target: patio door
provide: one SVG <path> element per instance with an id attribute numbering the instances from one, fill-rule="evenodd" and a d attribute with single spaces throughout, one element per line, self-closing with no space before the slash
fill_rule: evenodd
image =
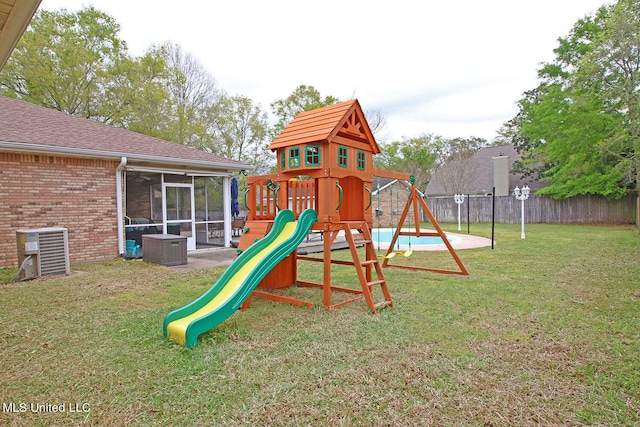
<path id="1" fill-rule="evenodd" d="M 187 250 L 196 250 L 194 198 L 194 188 L 193 183 L 171 183 L 163 182 L 163 222 L 165 227 L 165 233 L 186 236 L 187 238 Z"/>

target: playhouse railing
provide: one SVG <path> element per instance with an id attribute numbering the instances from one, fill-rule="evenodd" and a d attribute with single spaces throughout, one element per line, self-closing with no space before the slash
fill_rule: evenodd
<path id="1" fill-rule="evenodd" d="M 245 205 L 248 211 L 247 220 L 274 220 L 279 208 L 277 201 L 279 189 L 279 185 L 273 180 L 277 176 L 259 176 L 246 179 L 248 188 L 245 194 Z"/>
<path id="2" fill-rule="evenodd" d="M 291 180 L 287 182 L 288 208 L 293 211 L 296 218 L 306 209 L 316 209 L 316 189 L 315 180 L 311 179 L 312 180 Z"/>
<path id="3" fill-rule="evenodd" d="M 247 220 L 273 220 L 280 209 L 291 209 L 296 219 L 305 209 L 316 209 L 316 187 L 315 180 L 298 180 L 294 179 L 287 181 L 276 182 L 277 175 L 267 175 L 252 177 L 247 179 L 247 185 L 248 189 L 245 193 L 245 206 L 248 212 L 247 216 Z"/>

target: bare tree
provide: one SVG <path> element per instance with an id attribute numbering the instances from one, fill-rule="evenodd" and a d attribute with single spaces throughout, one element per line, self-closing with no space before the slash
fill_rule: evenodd
<path id="1" fill-rule="evenodd" d="M 472 156 L 481 148 L 487 145 L 486 139 L 471 136 L 470 138 L 456 138 L 447 140 L 447 149 L 443 151 L 444 156 L 442 157 L 438 172 L 439 178 L 446 193 L 451 194 L 462 194 L 469 189 L 474 180 L 477 175 L 478 166 Z"/>
<path id="2" fill-rule="evenodd" d="M 377 141 L 378 139 L 382 140 L 383 138 L 381 134 L 386 128 L 387 124 L 387 119 L 381 110 L 368 110 L 364 113 L 367 120 L 369 126 Z"/>
<path id="3" fill-rule="evenodd" d="M 172 128 L 171 140 L 199 148 L 203 148 L 211 144 L 210 137 L 206 131 L 209 125 L 207 109 L 219 101 L 220 95 L 215 80 L 192 54 L 184 51 L 179 45 L 167 41 L 163 46 L 164 54 L 169 76 L 167 80 L 167 91 L 170 95 L 173 109 L 174 122 Z"/>
<path id="4" fill-rule="evenodd" d="M 441 166 L 438 173 L 444 189 L 447 194 L 462 194 L 468 191 L 474 179 L 477 175 L 478 165 L 471 156 L 460 156 L 451 159 Z"/>

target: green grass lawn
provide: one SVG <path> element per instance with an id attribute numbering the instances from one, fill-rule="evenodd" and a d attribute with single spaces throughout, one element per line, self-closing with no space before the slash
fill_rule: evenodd
<path id="1" fill-rule="evenodd" d="M 313 310 L 253 298 L 249 311 L 239 312 L 200 339 L 199 347 L 187 349 L 162 339 L 162 317 L 201 295 L 221 275 L 223 268 L 180 273 L 169 268 L 138 261 L 117 260 L 73 265 L 71 276 L 9 283 L 16 270 L 0 270 L 0 426 L 109 425 L 257 425 L 393 426 L 398 425 L 640 425 L 640 241 L 636 227 L 527 224 L 526 239 L 520 239 L 520 225 L 496 225 L 496 247 L 458 251 L 471 276 L 449 275 L 389 268 L 384 271 L 396 306 L 372 316 L 362 300 L 333 311 L 322 308 L 320 290 L 294 288 L 285 292 L 314 300 Z M 416 252 L 403 262 L 424 267 L 456 267 L 447 252 Z M 358 284 L 353 268 L 334 265 L 333 285 Z M 320 263 L 299 263 L 300 279 L 321 277 Z M 490 238 L 490 225 L 473 224 L 470 232 Z M 333 256 L 348 260 L 349 251 L 338 251 Z M 443 228 L 454 232 L 458 225 L 444 224 Z"/>

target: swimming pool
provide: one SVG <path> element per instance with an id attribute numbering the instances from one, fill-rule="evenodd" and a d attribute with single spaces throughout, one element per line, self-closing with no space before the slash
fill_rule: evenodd
<path id="1" fill-rule="evenodd" d="M 440 237 L 428 236 L 417 236 L 400 236 L 394 246 L 396 249 L 405 250 L 411 249 L 419 251 L 421 246 L 432 246 L 441 245 L 442 247 L 446 247 L 443 241 Z M 396 229 L 372 229 L 372 238 L 373 242 L 376 247 L 380 246 L 381 249 L 387 249 L 392 239 Z M 460 237 L 447 235 L 447 239 L 452 245 L 461 241 Z M 409 232 L 416 230 L 406 229 L 402 230 Z"/>

